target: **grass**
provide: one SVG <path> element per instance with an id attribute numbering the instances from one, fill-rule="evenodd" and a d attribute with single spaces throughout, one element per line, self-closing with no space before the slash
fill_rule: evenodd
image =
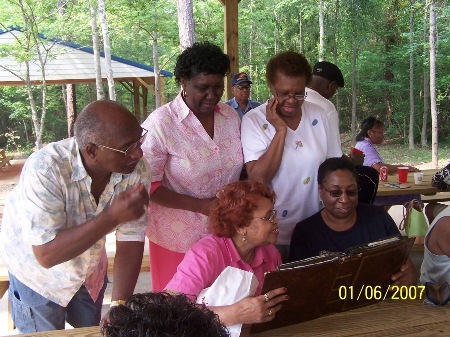
<path id="1" fill-rule="evenodd" d="M 415 149 L 409 149 L 407 145 L 399 144 L 384 144 L 376 146 L 385 163 L 394 164 L 402 164 L 410 166 L 414 166 L 423 169 L 430 168 L 434 168 L 432 165 L 432 157 L 431 148 L 416 147 Z M 450 159 L 450 146 L 445 145 L 438 148 L 438 168 L 441 168 L 447 165 Z M 351 146 L 348 144 L 342 144 L 343 151 Z"/>
<path id="2" fill-rule="evenodd" d="M 382 144 L 376 146 L 378 151 L 386 163 L 393 164 L 402 164 L 410 166 L 415 166 L 421 169 L 429 169 L 434 168 L 432 164 L 432 158 L 431 145 L 429 142 L 429 147 L 424 148 L 417 144 L 415 149 L 409 149 L 407 144 L 403 143 L 403 139 L 386 136 L 386 137 Z M 444 142 L 441 141 L 438 146 L 438 169 L 442 168 L 448 164 L 450 160 L 450 144 L 448 141 Z M 342 147 L 343 151 L 347 153 L 352 145 L 351 142 L 352 137 L 350 133 L 346 132 L 347 133 L 341 133 Z"/>
<path id="3" fill-rule="evenodd" d="M 424 148 L 417 146 L 414 150 L 409 149 L 407 145 L 403 144 L 398 144 L 386 142 L 376 147 L 386 163 L 393 164 L 401 164 L 418 167 L 422 169 L 428 168 L 432 168 L 431 148 Z M 437 168 L 441 168 L 447 165 L 450 160 L 450 145 L 444 144 L 439 146 L 438 153 L 439 163 Z M 342 147 L 343 151 L 347 153 L 351 145 L 350 141 L 346 141 L 345 139 L 351 139 L 346 135 L 342 135 L 343 142 Z M 29 156 L 30 152 L 21 152 L 9 153 L 7 154 L 14 154 L 16 159 L 21 158 L 25 158 Z"/>

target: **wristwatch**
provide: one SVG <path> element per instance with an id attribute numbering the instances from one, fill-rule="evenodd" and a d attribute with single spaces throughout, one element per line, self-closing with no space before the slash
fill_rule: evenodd
<path id="1" fill-rule="evenodd" d="M 124 305 L 126 302 L 126 300 L 113 300 L 115 301 L 111 301 L 110 308 L 121 305 Z"/>

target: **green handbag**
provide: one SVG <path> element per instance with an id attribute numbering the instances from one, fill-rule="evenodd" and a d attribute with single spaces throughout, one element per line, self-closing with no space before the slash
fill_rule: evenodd
<path id="1" fill-rule="evenodd" d="M 421 237 L 425 236 L 428 230 L 428 222 L 424 213 L 421 202 L 416 199 L 414 199 L 404 204 L 403 215 L 403 219 L 399 227 L 400 230 L 405 230 L 407 237 Z"/>

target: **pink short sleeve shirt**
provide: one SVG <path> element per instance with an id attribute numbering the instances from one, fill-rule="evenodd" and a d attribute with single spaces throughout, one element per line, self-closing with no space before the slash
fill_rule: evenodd
<path id="1" fill-rule="evenodd" d="M 142 147 L 144 155 L 152 170 L 151 182 L 161 181 L 162 185 L 178 193 L 198 198 L 213 198 L 217 192 L 227 184 L 238 180 L 243 166 L 243 157 L 240 136 L 240 119 L 235 110 L 226 104 L 220 103 L 216 106 L 214 118 L 214 139 L 211 139 L 197 118 L 187 106 L 179 94 L 174 100 L 151 113 L 142 126 L 149 130 L 145 141 Z M 207 217 L 203 214 L 177 209 L 169 208 L 150 202 L 149 207 L 149 224 L 147 228 L 147 235 L 152 242 L 167 249 L 177 252 L 184 253 L 197 241 L 208 234 L 207 227 Z"/>
<path id="2" fill-rule="evenodd" d="M 281 257 L 274 245 L 263 245 L 256 248 L 254 260 L 251 265 L 242 260 L 237 251 L 231 238 L 220 237 L 213 235 L 209 235 L 196 243 L 186 254 L 183 260 L 178 267 L 176 273 L 170 282 L 167 284 L 166 289 L 186 294 L 190 298 L 195 299 L 201 290 L 210 286 L 225 268 L 229 266 L 254 273 L 258 281 L 258 287 L 254 295 L 259 295 L 261 291 L 265 272 L 274 271 L 281 262 Z"/>

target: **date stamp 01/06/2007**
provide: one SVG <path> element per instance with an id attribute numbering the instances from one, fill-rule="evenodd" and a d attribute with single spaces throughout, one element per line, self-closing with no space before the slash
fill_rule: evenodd
<path id="1" fill-rule="evenodd" d="M 425 294 L 425 286 L 421 285 L 417 286 L 398 286 L 394 285 L 390 286 L 387 290 L 383 292 L 381 286 L 362 285 L 359 289 L 353 286 L 343 286 L 339 287 L 339 298 L 342 300 L 383 300 L 387 299 L 398 300 L 408 300 L 423 299 Z"/>

